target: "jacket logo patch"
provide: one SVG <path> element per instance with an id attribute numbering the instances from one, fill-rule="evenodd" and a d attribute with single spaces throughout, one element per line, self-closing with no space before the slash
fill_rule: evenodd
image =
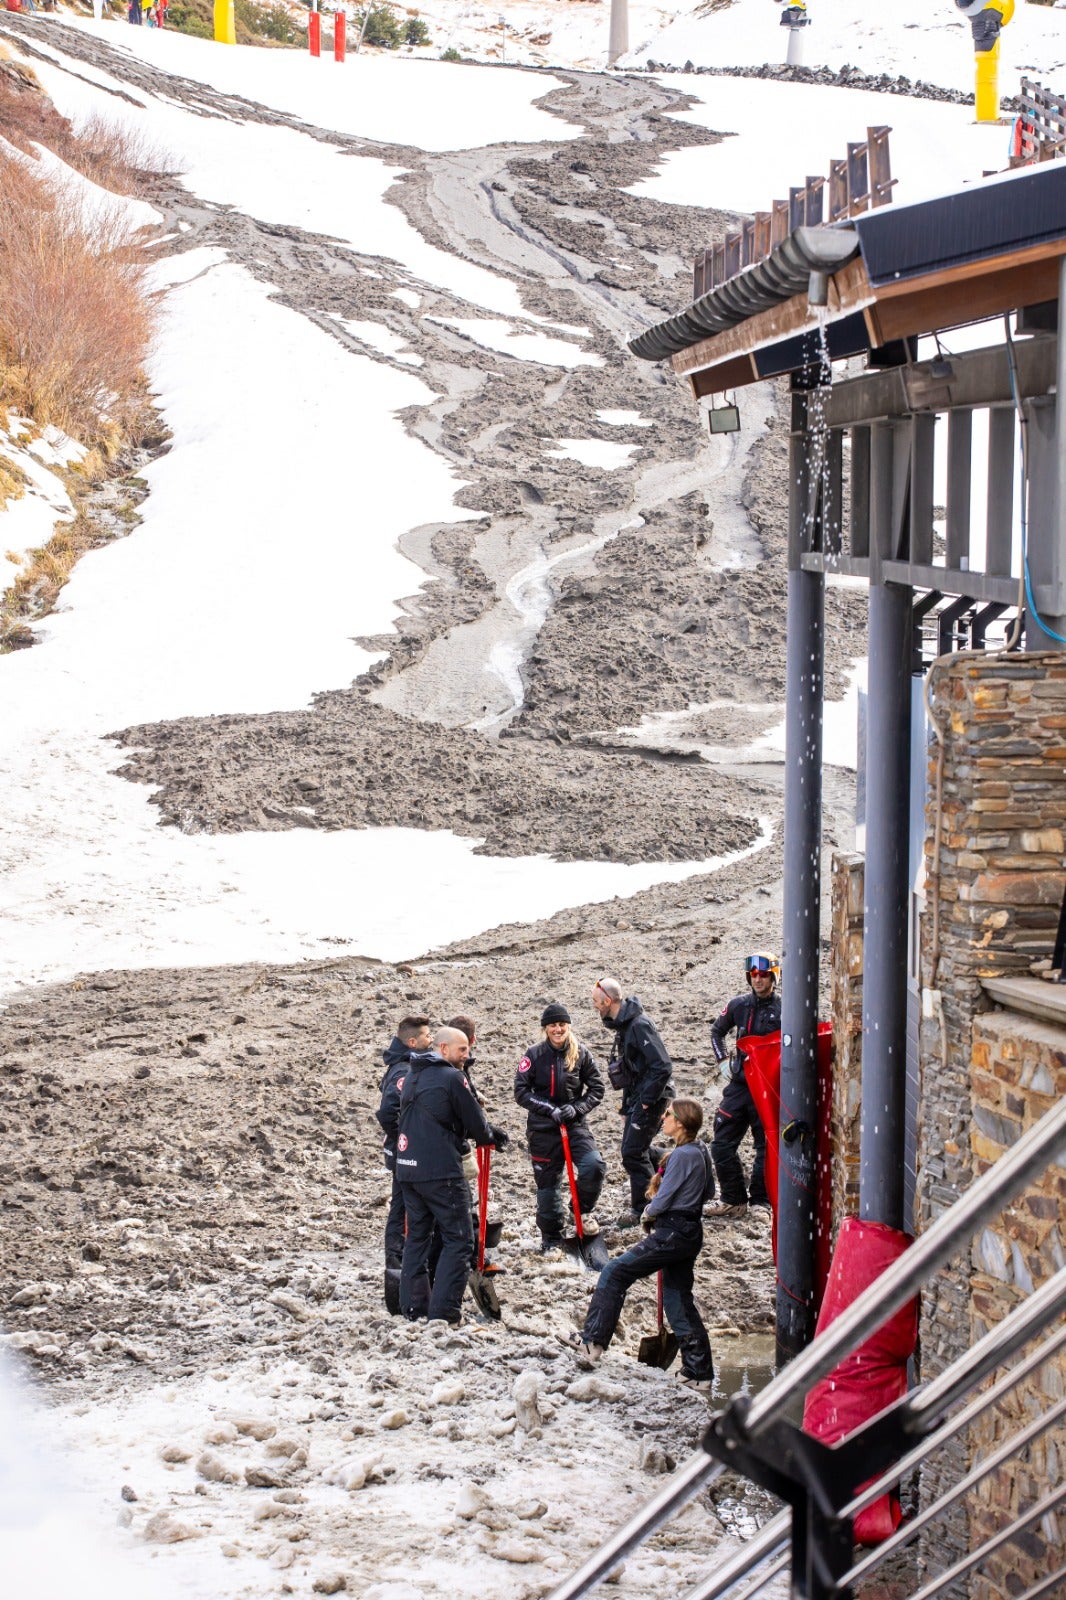
<path id="1" fill-rule="evenodd" d="M 518 1069 L 520 1073 L 527 1073 L 531 1067 L 531 1063 L 528 1057 L 524 1057 L 519 1065 Z"/>
<path id="2" fill-rule="evenodd" d="M 397 1144 L 398 1150 L 405 1151 L 408 1146 L 407 1135 L 401 1134 L 398 1139 Z"/>
<path id="3" fill-rule="evenodd" d="M 397 1091 L 402 1091 L 405 1080 L 404 1075 L 398 1078 L 396 1086 Z"/>

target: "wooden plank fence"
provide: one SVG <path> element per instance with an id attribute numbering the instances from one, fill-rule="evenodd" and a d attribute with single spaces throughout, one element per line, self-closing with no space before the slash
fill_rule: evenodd
<path id="1" fill-rule="evenodd" d="M 890 202 L 895 181 L 891 176 L 888 126 L 868 127 L 866 140 L 847 144 L 847 156 L 830 161 L 828 180 L 821 175 L 807 176 L 803 187 L 790 187 L 787 200 L 774 199 L 770 211 L 759 211 L 695 259 L 692 298 L 697 299 L 763 259 L 798 226 L 819 226 L 844 220 Z"/>

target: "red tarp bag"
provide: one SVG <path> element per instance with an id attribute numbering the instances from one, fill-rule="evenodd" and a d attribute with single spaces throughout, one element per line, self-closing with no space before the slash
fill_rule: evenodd
<path id="1" fill-rule="evenodd" d="M 803 1431 L 829 1445 L 838 1442 L 902 1397 L 907 1389 L 906 1366 L 915 1349 L 918 1329 L 918 1303 L 917 1296 L 900 1309 L 810 1390 L 804 1406 Z M 843 1220 L 815 1333 L 819 1335 L 914 1242 L 910 1236 L 884 1224 L 851 1217 Z M 859 1513 L 853 1531 L 856 1544 L 875 1545 L 890 1537 L 902 1519 L 897 1493 L 890 1491 Z"/>
<path id="2" fill-rule="evenodd" d="M 780 1094 L 780 1032 L 762 1036 L 745 1036 L 737 1043 L 745 1058 L 745 1079 L 767 1136 L 765 1179 L 772 1210 L 772 1247 L 775 1264 L 777 1257 L 777 1216 L 780 1166 L 779 1131 L 782 1123 L 792 1121 L 792 1112 L 787 1106 L 782 1114 Z M 820 1022 L 817 1037 L 818 1101 L 815 1161 L 815 1221 L 814 1308 L 819 1308 L 829 1272 L 831 1249 L 832 1196 L 831 1191 L 832 1023 Z"/>

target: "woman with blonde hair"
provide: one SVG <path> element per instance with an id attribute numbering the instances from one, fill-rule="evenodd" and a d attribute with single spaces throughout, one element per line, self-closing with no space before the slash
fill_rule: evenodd
<path id="1" fill-rule="evenodd" d="M 663 1308 L 682 1353 L 680 1380 L 695 1389 L 709 1393 L 714 1377 L 709 1339 L 693 1297 L 694 1266 L 703 1243 L 701 1214 L 704 1201 L 714 1195 L 714 1171 L 707 1146 L 696 1139 L 703 1122 L 702 1107 L 695 1100 L 672 1099 L 662 1119 L 662 1131 L 675 1144 L 650 1183 L 642 1222 L 649 1231 L 646 1238 L 609 1263 L 600 1274 L 583 1327 L 568 1338 L 585 1362 L 598 1362 L 613 1337 L 629 1286 L 660 1270 L 663 1275 Z"/>
<path id="2" fill-rule="evenodd" d="M 545 1038 L 526 1052 L 516 1070 L 514 1089 L 516 1102 L 527 1110 L 527 1137 L 537 1194 L 536 1214 L 544 1252 L 564 1246 L 565 1215 L 562 1194 L 564 1163 L 560 1126 L 566 1124 L 585 1236 L 593 1236 L 600 1230 L 593 1214 L 607 1169 L 587 1125 L 588 1114 L 600 1103 L 606 1090 L 601 1075 L 589 1051 L 579 1044 L 572 1031 L 570 1015 L 565 1007 L 555 1002 L 546 1007 L 540 1019 Z"/>

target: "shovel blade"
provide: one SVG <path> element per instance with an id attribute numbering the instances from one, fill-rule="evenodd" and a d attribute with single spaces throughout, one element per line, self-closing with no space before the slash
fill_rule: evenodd
<path id="1" fill-rule="evenodd" d="M 638 1346 L 637 1359 L 639 1363 L 666 1371 L 674 1360 L 679 1350 L 679 1344 L 674 1334 L 664 1327 L 654 1334 L 642 1337 Z"/>
<path id="2" fill-rule="evenodd" d="M 586 1266 L 590 1271 L 600 1272 L 609 1262 L 609 1252 L 605 1241 L 602 1236 L 597 1234 L 590 1237 L 586 1236 L 582 1244 L 582 1255 Z"/>
<path id="3" fill-rule="evenodd" d="M 493 1320 L 500 1320 L 502 1315 L 499 1299 L 492 1278 L 476 1270 L 471 1270 L 468 1279 L 468 1286 L 480 1312 L 485 1316 Z"/>
<path id="4" fill-rule="evenodd" d="M 581 1239 L 575 1236 L 570 1236 L 565 1241 L 563 1246 L 565 1253 L 581 1263 L 587 1270 L 599 1272 L 606 1263 L 606 1257 L 600 1264 L 595 1264 L 589 1257 L 588 1253 L 590 1241 Z"/>

